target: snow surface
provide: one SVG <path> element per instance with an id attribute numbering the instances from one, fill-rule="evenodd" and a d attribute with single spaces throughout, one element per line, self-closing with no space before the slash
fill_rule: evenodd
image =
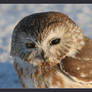
<path id="1" fill-rule="evenodd" d="M 11 38 L 12 32 L 16 24 L 25 16 L 29 15 L 33 13 L 49 11 L 59 11 L 64 13 L 71 17 L 81 28 L 86 36 L 90 37 L 91 39 L 92 37 L 92 4 L 0 4 L 0 88 L 21 88 L 21 86 L 19 82 L 18 77 L 14 69 L 13 64 L 12 58 L 10 56 L 10 48 Z"/>

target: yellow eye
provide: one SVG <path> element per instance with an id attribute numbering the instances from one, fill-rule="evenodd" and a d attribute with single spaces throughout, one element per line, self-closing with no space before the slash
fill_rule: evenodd
<path id="1" fill-rule="evenodd" d="M 34 43 L 26 43 L 26 47 L 29 48 L 37 48 L 37 45 Z"/>
<path id="2" fill-rule="evenodd" d="M 60 43 L 60 38 L 57 38 L 53 40 L 50 42 L 50 45 L 56 45 Z"/>

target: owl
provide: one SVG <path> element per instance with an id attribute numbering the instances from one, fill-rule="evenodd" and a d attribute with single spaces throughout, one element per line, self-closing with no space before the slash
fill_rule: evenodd
<path id="1" fill-rule="evenodd" d="M 13 58 L 14 64 L 15 69 L 17 73 L 21 84 L 22 84 L 23 88 L 92 88 L 92 40 L 85 36 L 79 26 L 70 18 L 66 15 L 62 13 L 58 12 L 50 11 L 49 12 L 45 12 L 35 13 L 31 15 L 24 17 L 15 27 L 12 36 L 11 48 L 11 52 L 10 53 Z"/>

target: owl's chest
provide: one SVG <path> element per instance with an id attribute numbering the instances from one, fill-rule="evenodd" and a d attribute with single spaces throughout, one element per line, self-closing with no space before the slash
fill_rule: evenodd
<path id="1" fill-rule="evenodd" d="M 25 70 L 25 68 L 21 68 L 16 64 L 14 65 L 18 67 L 15 67 L 15 68 L 17 72 L 21 83 L 24 88 L 62 88 L 63 86 L 63 81 L 60 75 L 59 75 L 55 72 L 54 71 L 50 72 L 44 72 L 44 73 L 39 70 L 37 70 L 33 69 L 33 72 L 30 72 L 30 70 L 28 66 Z"/>
<path id="2" fill-rule="evenodd" d="M 39 68 L 37 71 L 36 69 L 32 75 L 32 79 L 36 81 L 37 83 L 37 88 L 63 88 L 64 87 L 64 83 L 61 75 L 60 75 L 62 73 L 58 72 L 57 67 L 55 67 L 52 69 L 48 68 L 48 66 L 42 66 L 45 68 Z M 60 73 L 60 74 L 59 74 L 59 73 Z"/>
<path id="3" fill-rule="evenodd" d="M 15 64 L 15 68 L 17 72 L 21 83 L 24 88 L 92 88 L 92 85 L 84 84 L 79 84 L 81 83 L 71 81 L 70 79 L 61 72 L 53 70 L 54 71 L 46 72 L 42 73 L 40 70 L 36 71 L 32 71 L 34 70 L 31 66 L 31 69 L 28 65 L 25 69 L 25 67 L 20 67 L 19 64 L 18 65 L 15 61 L 14 66 Z"/>
<path id="4" fill-rule="evenodd" d="M 64 86 L 63 81 L 63 80 L 59 74 L 59 72 L 58 74 L 55 68 L 52 70 L 47 69 L 47 67 L 44 68 L 46 69 L 42 68 L 36 69 L 31 66 L 25 64 L 24 66 L 20 66 L 19 64 L 15 62 L 15 64 L 14 62 L 15 68 L 17 72 L 21 83 L 24 88 L 62 88 Z"/>

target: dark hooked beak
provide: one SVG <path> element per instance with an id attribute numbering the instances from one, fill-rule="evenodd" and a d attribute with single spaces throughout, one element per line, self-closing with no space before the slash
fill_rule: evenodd
<path id="1" fill-rule="evenodd" d="M 46 61 L 47 57 L 46 59 L 44 50 L 41 50 L 40 53 L 35 56 L 35 58 L 45 61 Z"/>

